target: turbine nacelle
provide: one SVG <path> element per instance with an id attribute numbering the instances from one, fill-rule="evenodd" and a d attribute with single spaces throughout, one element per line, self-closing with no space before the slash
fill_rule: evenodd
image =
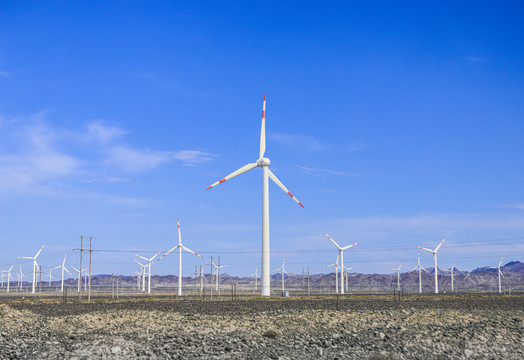
<path id="1" fill-rule="evenodd" d="M 267 158 L 262 158 L 258 160 L 257 159 L 256 165 L 257 163 L 257 166 L 261 167 L 265 166 L 269 166 L 270 164 L 270 160 Z"/>

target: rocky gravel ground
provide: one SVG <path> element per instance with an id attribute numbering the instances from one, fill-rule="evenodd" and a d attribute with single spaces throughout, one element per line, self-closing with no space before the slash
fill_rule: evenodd
<path id="1" fill-rule="evenodd" d="M 524 359 L 524 296 L 506 297 L 479 297 L 431 298 L 396 301 L 384 298 L 332 299 L 268 301 L 264 300 L 207 302 L 155 300 L 94 301 L 88 304 L 76 302 L 64 304 L 52 299 L 2 299 L 0 306 L 0 359 L 169 359 L 431 359 Z"/>

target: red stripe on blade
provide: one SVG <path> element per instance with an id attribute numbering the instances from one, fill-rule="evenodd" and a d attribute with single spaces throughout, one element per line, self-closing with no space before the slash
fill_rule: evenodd
<path id="1" fill-rule="evenodd" d="M 299 202 L 299 204 L 303 209 L 304 207 L 304 205 Z"/>
<path id="2" fill-rule="evenodd" d="M 213 187 L 211 186 L 209 186 L 205 189 L 207 190 Z"/>
<path id="3" fill-rule="evenodd" d="M 265 110 L 263 110 L 262 113 L 262 117 L 264 120 L 265 116 Z"/>
<path id="4" fill-rule="evenodd" d="M 226 179 L 224 178 L 220 180 L 219 179 L 219 183 L 222 183 L 226 181 Z"/>
<path id="5" fill-rule="evenodd" d="M 294 197 L 293 194 L 288 191 L 287 194 L 291 197 L 293 198 Z"/>
<path id="6" fill-rule="evenodd" d="M 266 101 L 266 92 L 264 95 L 264 101 Z"/>

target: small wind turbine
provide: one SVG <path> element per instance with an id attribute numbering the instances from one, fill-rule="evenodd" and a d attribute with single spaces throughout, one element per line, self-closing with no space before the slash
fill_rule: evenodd
<path id="1" fill-rule="evenodd" d="M 74 269 L 78 274 L 78 279 L 79 277 L 81 280 L 82 272 L 87 270 L 87 268 L 83 269 L 77 269 L 73 266 L 71 266 L 73 270 Z M 81 284 L 79 280 L 78 285 L 78 292 L 82 291 L 81 290 Z"/>
<path id="2" fill-rule="evenodd" d="M 181 233 L 179 219 L 177 219 L 178 227 L 178 236 L 179 240 L 178 245 L 174 247 L 167 252 L 161 257 L 157 260 L 159 261 L 160 260 L 169 254 L 173 251 L 177 249 L 179 250 L 178 279 L 178 296 L 182 296 L 182 250 L 184 250 L 195 255 L 201 257 L 199 258 L 203 258 L 204 257 L 191 250 L 183 245 L 182 246 Z"/>
<path id="3" fill-rule="evenodd" d="M 349 275 L 349 270 L 351 270 L 355 268 L 356 267 L 348 267 L 344 266 L 345 276 L 345 290 L 348 291 L 349 289 L 348 283 Z"/>
<path id="4" fill-rule="evenodd" d="M 502 293 L 501 280 L 501 273 L 502 275 L 501 267 L 503 259 L 503 256 L 500 261 L 498 266 L 496 267 L 488 267 L 494 269 L 498 269 L 498 281 L 499 293 Z"/>
<path id="5" fill-rule="evenodd" d="M 454 292 L 454 274 L 455 264 L 453 264 L 453 266 L 448 270 L 441 270 L 443 271 L 450 272 L 451 276 L 451 291 Z"/>
<path id="6" fill-rule="evenodd" d="M 402 265 L 401 266 L 400 264 L 398 268 L 394 268 L 390 269 L 397 272 L 397 291 L 400 291 L 400 269 Z"/>
<path id="7" fill-rule="evenodd" d="M 32 294 L 35 294 L 36 290 L 37 274 L 38 271 L 39 273 L 38 265 L 36 260 L 39 255 L 44 247 L 46 245 L 44 244 L 37 253 L 34 257 L 18 257 L 16 258 L 24 259 L 33 260 L 33 279 L 32 290 Z"/>
<path id="8" fill-rule="evenodd" d="M 216 285 L 216 289 L 217 293 L 219 291 L 220 281 L 220 270 L 221 268 L 227 266 L 223 264 L 221 265 L 212 264 L 215 268 L 215 273 Z"/>
<path id="9" fill-rule="evenodd" d="M 17 276 L 18 280 L 19 278 L 19 286 L 20 292 L 22 291 L 22 287 L 23 277 L 27 275 L 23 274 L 21 267 L 21 264 L 20 266 L 20 271 L 18 275 Z"/>
<path id="10" fill-rule="evenodd" d="M 135 262 L 137 262 L 140 266 L 142 270 L 142 276 L 141 274 L 142 284 L 141 291 L 144 292 L 145 292 L 145 270 L 147 266 L 148 265 L 144 265 L 137 260 L 135 258 Z"/>
<path id="11" fill-rule="evenodd" d="M 336 263 L 328 265 L 323 267 L 323 269 L 335 266 L 335 277 L 336 291 L 337 295 L 339 293 L 338 284 L 338 272 L 339 264 L 338 266 L 339 258 L 340 254 L 337 254 L 337 259 Z"/>
<path id="12" fill-rule="evenodd" d="M 282 289 L 282 294 L 284 294 L 285 290 L 285 284 L 284 282 L 285 274 L 287 274 L 289 275 L 287 271 L 285 269 L 285 257 L 283 260 L 282 267 L 278 269 L 274 270 L 274 272 L 279 271 L 281 271 L 281 275 Z"/>
<path id="13" fill-rule="evenodd" d="M 67 251 L 64 256 L 63 262 L 61 265 L 54 268 L 53 269 L 61 268 L 62 269 L 61 274 L 61 292 L 65 291 L 64 290 L 64 271 L 68 272 L 71 276 L 71 274 L 67 268 L 66 269 L 65 264 L 67 253 Z"/>
<path id="14" fill-rule="evenodd" d="M 435 293 L 438 294 L 438 274 L 437 257 L 437 253 L 439 249 L 442 245 L 446 238 L 444 238 L 435 249 L 436 250 L 432 250 L 418 246 L 417 247 L 421 249 L 429 252 L 433 254 L 434 260 L 434 264 L 435 286 Z"/>
<path id="15" fill-rule="evenodd" d="M 148 288 L 147 293 L 150 294 L 151 292 L 151 264 L 154 259 L 161 251 L 158 251 L 154 256 L 149 259 L 144 257 L 137 254 L 133 254 L 136 256 L 142 259 L 147 261 L 149 263 L 145 266 L 148 266 Z"/>
<path id="16" fill-rule="evenodd" d="M 11 271 L 14 265 L 14 262 L 7 272 L 7 293 L 9 293 L 10 289 L 10 279 L 13 280 L 12 276 L 11 275 Z"/>
<path id="17" fill-rule="evenodd" d="M 420 261 L 420 256 L 421 255 L 417 254 L 418 261 L 418 265 L 409 272 L 411 272 L 418 269 L 419 277 L 419 293 L 422 293 L 422 283 L 421 272 L 422 270 L 428 272 L 426 269 L 421 266 Z"/>
<path id="18" fill-rule="evenodd" d="M 59 267 L 50 268 L 48 277 L 49 279 L 48 286 L 51 287 L 52 277 L 53 279 L 52 272 L 53 270 L 58 268 L 61 266 L 57 266 Z"/>
<path id="19" fill-rule="evenodd" d="M 141 271 L 135 271 L 135 274 L 137 278 L 137 289 L 140 290 L 141 276 Z"/>
<path id="20" fill-rule="evenodd" d="M 250 277 L 254 276 L 255 282 L 255 286 L 254 291 L 256 294 L 257 288 L 257 282 L 259 281 L 257 281 L 259 277 L 258 274 L 258 266 L 256 266 L 256 268 L 255 273 L 254 273 L 248 276 Z"/>
<path id="21" fill-rule="evenodd" d="M 344 294 L 344 273 L 343 268 L 344 270 L 344 264 L 343 251 L 348 249 L 360 243 L 358 242 L 344 247 L 340 247 L 327 233 L 324 233 L 327 237 L 338 249 L 340 258 L 341 274 L 340 284 L 341 294 Z"/>
<path id="22" fill-rule="evenodd" d="M 286 193 L 296 202 L 302 207 L 304 207 L 300 202 L 282 183 L 269 169 L 270 160 L 264 157 L 266 146 L 265 123 L 266 93 L 264 96 L 260 141 L 259 158 L 255 163 L 249 163 L 206 188 L 207 190 L 257 167 L 261 167 L 263 171 L 262 202 L 262 281 L 261 296 L 270 296 L 270 257 L 269 234 L 269 201 L 268 176 Z"/>
<path id="23" fill-rule="evenodd" d="M 203 280 L 206 279 L 204 275 L 205 266 L 209 265 L 207 264 L 200 266 L 200 292 L 202 295 L 203 291 Z"/>

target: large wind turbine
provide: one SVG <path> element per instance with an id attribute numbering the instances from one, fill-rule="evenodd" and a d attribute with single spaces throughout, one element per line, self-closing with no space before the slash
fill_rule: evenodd
<path id="1" fill-rule="evenodd" d="M 160 252 L 159 250 L 154 256 L 149 259 L 144 257 L 137 254 L 133 254 L 136 256 L 148 262 L 148 288 L 147 293 L 150 294 L 151 292 L 151 264 L 153 260 Z"/>
<path id="2" fill-rule="evenodd" d="M 33 279 L 32 290 L 32 294 L 35 294 L 36 289 L 37 273 L 38 269 L 38 265 L 36 260 L 39 255 L 41 252 L 45 245 L 46 244 L 44 244 L 37 253 L 34 257 L 18 257 L 16 258 L 24 259 L 33 260 Z"/>
<path id="3" fill-rule="evenodd" d="M 437 253 L 439 249 L 442 245 L 446 238 L 444 238 L 434 250 L 432 250 L 418 246 L 417 247 L 421 249 L 429 252 L 433 254 L 434 260 L 434 266 L 435 284 L 435 293 L 438 294 L 438 276 L 437 257 Z"/>
<path id="4" fill-rule="evenodd" d="M 328 239 L 332 241 L 333 243 L 338 249 L 341 263 L 340 264 L 341 269 L 340 286 L 340 293 L 344 295 L 344 266 L 343 255 L 343 251 L 348 249 L 360 243 L 358 242 L 344 247 L 340 247 L 326 232 L 325 234 Z"/>
<path id="5" fill-rule="evenodd" d="M 282 294 L 284 294 L 285 288 L 284 277 L 285 279 L 285 274 L 287 274 L 289 275 L 287 271 L 285 269 L 285 257 L 283 260 L 282 267 L 275 270 L 273 271 L 275 272 L 280 270 L 281 272 L 281 278 L 282 290 Z"/>
<path id="6" fill-rule="evenodd" d="M 13 279 L 10 273 L 11 273 L 11 271 L 14 265 L 14 262 L 7 272 L 7 293 L 9 293 L 10 289 L 10 277 L 11 279 L 12 281 Z"/>
<path id="7" fill-rule="evenodd" d="M 177 219 L 178 227 L 178 234 L 179 240 L 178 245 L 174 247 L 167 252 L 161 257 L 157 260 L 160 260 L 166 256 L 173 251 L 177 249 L 179 250 L 178 279 L 178 293 L 177 291 L 178 296 L 182 296 L 182 250 L 184 250 L 195 255 L 201 257 L 199 258 L 203 258 L 204 257 L 191 250 L 183 245 L 182 246 L 181 233 L 179 219 Z"/>
<path id="8" fill-rule="evenodd" d="M 422 293 L 422 283 L 421 272 L 422 270 L 427 272 L 427 270 L 421 266 L 420 261 L 420 256 L 421 255 L 417 254 L 418 261 L 418 265 L 409 272 L 411 272 L 418 269 L 419 277 L 419 293 Z"/>
<path id="9" fill-rule="evenodd" d="M 501 267 L 503 259 L 503 256 L 500 261 L 498 266 L 496 267 L 488 267 L 494 269 L 498 269 L 498 281 L 499 293 L 502 293 L 501 280 L 501 276 L 502 272 L 501 271 Z"/>
<path id="10" fill-rule="evenodd" d="M 263 171 L 262 202 L 262 277 L 261 296 L 270 296 L 270 257 L 269 234 L 269 205 L 268 176 L 272 180 L 295 201 L 302 207 L 304 207 L 300 202 L 282 183 L 269 169 L 270 160 L 264 157 L 266 146 L 265 123 L 266 93 L 264 96 L 260 141 L 259 158 L 255 163 L 249 163 L 206 188 L 207 190 L 230 179 L 242 174 L 257 167 L 261 167 Z"/>

